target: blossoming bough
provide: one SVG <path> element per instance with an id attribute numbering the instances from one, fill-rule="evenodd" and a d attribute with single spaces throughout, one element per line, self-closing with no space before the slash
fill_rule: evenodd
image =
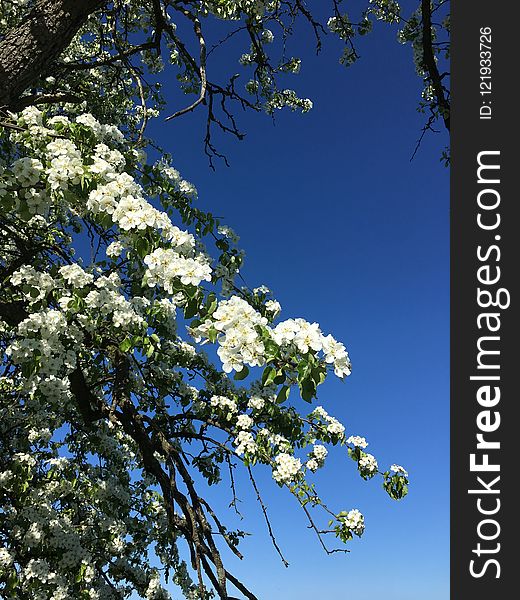
<path id="1" fill-rule="evenodd" d="M 224 543 L 241 559 L 239 543 L 245 532 L 228 530 L 198 489 L 192 475 L 195 469 L 212 485 L 228 476 L 236 509 L 234 470 L 242 465 L 255 491 L 273 543 L 285 565 L 254 475 L 257 464 L 271 469 L 273 480 L 296 498 L 326 553 L 339 551 L 326 543 L 328 533 L 345 543 L 364 532 L 364 518 L 358 510 L 331 511 L 319 496 L 311 476 L 325 464 L 329 446 L 343 446 L 364 479 L 380 476 L 387 493 L 396 500 L 407 494 L 407 472 L 397 464 L 382 472 L 362 437 L 350 433 L 320 405 L 299 413 L 290 401 L 296 394 L 311 404 L 329 373 L 344 379 L 352 369 L 345 347 L 313 322 L 278 318 L 281 308 L 266 287 L 238 287 L 235 283 L 243 258 L 233 231 L 195 206 L 196 190 L 173 168 L 169 155 L 149 162 L 144 153 L 146 120 L 163 106 L 157 87 L 148 78 L 161 69 L 161 57 L 179 70 L 185 91 L 197 91 L 209 110 L 206 152 L 217 154 L 208 132 L 212 124 L 239 135 L 227 103 L 234 100 L 252 108 L 309 108 L 311 103 L 277 87 L 277 76 L 299 68 L 293 57 L 273 68 L 265 44 L 275 44 L 269 25 L 302 15 L 312 25 L 319 44 L 323 30 L 302 2 L 220 2 L 138 2 L 91 3 L 102 10 L 82 19 L 68 45 L 38 45 L 36 28 L 32 42 L 39 53 L 38 73 L 25 73 L 26 88 L 7 87 L 0 141 L 0 242 L 2 375 L 0 379 L 0 594 L 6 598 L 48 599 L 170 598 L 165 586 L 177 585 L 188 599 L 234 599 L 232 588 L 251 600 L 256 596 L 223 565 L 219 547 Z M 235 77 L 226 88 L 210 82 L 206 72 L 207 49 L 201 23 L 213 15 L 232 21 L 248 34 L 252 49 L 240 62 L 254 66 L 250 101 L 237 92 Z M 2 2 L 0 23 L 7 33 L 0 40 L 0 63 L 5 55 L 7 42 L 35 16 L 33 11 L 61 3 Z M 362 20 L 364 30 L 372 19 L 400 20 L 397 4 L 380 1 L 371 3 Z M 200 57 L 193 59 L 176 32 L 175 19 L 188 19 L 200 46 Z M 352 48 L 352 35 L 336 1 L 330 27 Z M 203 344 L 216 345 L 219 362 L 214 365 L 203 352 Z M 229 120 L 226 126 L 216 113 L 215 98 Z M 320 510 L 328 525 L 319 525 Z"/>

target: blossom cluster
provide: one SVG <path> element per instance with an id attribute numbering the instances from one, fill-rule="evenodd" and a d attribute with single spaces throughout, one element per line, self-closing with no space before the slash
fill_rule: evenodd
<path id="1" fill-rule="evenodd" d="M 321 406 L 317 406 L 313 411 L 310 416 L 318 421 L 323 422 L 327 432 L 331 435 L 334 436 L 342 437 L 345 431 L 344 425 L 339 422 L 336 418 L 328 414 L 328 412 Z"/>
<path id="2" fill-rule="evenodd" d="M 291 346 L 295 346 L 300 353 L 305 354 L 311 350 L 315 352 L 323 351 L 326 362 L 333 365 L 335 374 L 341 378 L 350 375 L 351 371 L 351 365 L 349 357 L 344 345 L 334 339 L 332 335 L 323 336 L 318 323 L 309 323 L 303 319 L 298 318 L 296 319 L 289 319 L 280 323 L 273 329 L 272 336 L 278 345 L 284 348 Z"/>
<path id="3" fill-rule="evenodd" d="M 144 282 L 151 287 L 159 285 L 165 289 L 170 295 L 174 293 L 174 283 L 179 280 L 183 285 L 198 285 L 203 281 L 210 281 L 212 269 L 208 263 L 207 258 L 200 254 L 194 258 L 183 256 L 173 249 L 168 249 L 158 248 L 151 254 L 146 256 L 144 260 L 147 268 L 144 278 Z"/>
<path id="4" fill-rule="evenodd" d="M 341 516 L 339 520 L 353 533 L 358 536 L 360 536 L 363 534 L 365 527 L 364 517 L 360 511 L 356 509 L 351 509 L 345 516 Z"/>
<path id="5" fill-rule="evenodd" d="M 54 287 L 54 279 L 48 273 L 38 271 L 33 267 L 29 265 L 23 265 L 11 276 L 10 281 L 12 285 L 18 287 L 27 286 L 27 290 L 24 294 L 29 303 L 32 304 L 44 299 Z"/>
<path id="6" fill-rule="evenodd" d="M 77 356 L 72 347 L 82 340 L 81 332 L 76 328 L 69 326 L 63 314 L 56 310 L 46 309 L 30 315 L 17 326 L 17 337 L 7 349 L 6 352 L 16 364 L 29 364 L 36 360 L 40 363 L 40 371 L 41 375 L 55 376 L 64 370 L 68 372 L 74 368 Z"/>
<path id="7" fill-rule="evenodd" d="M 268 320 L 259 313 L 245 300 L 238 296 L 233 296 L 228 300 L 221 301 L 213 314 L 190 331 L 196 341 L 211 338 L 211 331 L 216 332 L 216 337 L 219 347 L 217 352 L 222 362 L 224 371 L 229 374 L 232 370 L 239 371 L 245 366 L 262 366 L 266 359 L 262 332 L 266 332 L 271 339 L 285 352 L 297 351 L 302 354 L 323 352 L 325 362 L 332 365 L 337 376 L 343 378 L 351 373 L 350 359 L 344 345 L 334 339 L 332 335 L 324 336 L 317 323 L 310 323 L 300 318 L 287 320 L 279 323 L 272 330 L 268 325 Z M 265 304 L 266 309 L 274 317 L 281 309 L 279 303 L 269 299 Z"/>
<path id="8" fill-rule="evenodd" d="M 258 448 L 254 437 L 252 433 L 246 430 L 242 430 L 238 432 L 238 433 L 233 443 L 236 445 L 235 453 L 239 456 L 242 456 L 247 453 L 247 454 L 252 455 L 256 454 Z"/>
<path id="9" fill-rule="evenodd" d="M 309 459 L 306 463 L 306 467 L 313 472 L 317 470 L 322 467 L 325 461 L 328 451 L 324 445 L 315 444 L 311 453 Z"/>
<path id="10" fill-rule="evenodd" d="M 105 213 L 111 216 L 112 221 L 124 231 L 143 230 L 150 228 L 163 231 L 165 239 L 173 239 L 177 236 L 177 232 L 166 213 L 158 210 L 143 198 L 141 189 L 132 176 L 125 172 L 119 173 L 112 171 L 109 182 L 98 186 L 90 192 L 87 202 L 87 209 L 94 214 Z"/>
<path id="11" fill-rule="evenodd" d="M 375 475 L 378 469 L 378 465 L 377 461 L 373 455 L 364 452 L 358 462 L 358 466 L 361 473 L 367 477 L 371 477 Z"/>
<path id="12" fill-rule="evenodd" d="M 367 443 L 365 438 L 360 436 L 351 436 L 345 440 L 347 444 L 352 444 L 356 447 L 362 448 L 362 449 L 366 448 L 368 444 Z"/>
<path id="13" fill-rule="evenodd" d="M 245 364 L 251 366 L 259 366 L 265 363 L 265 347 L 260 334 L 258 328 L 267 325 L 267 319 L 259 314 L 248 302 L 237 296 L 233 296 L 228 300 L 221 301 L 211 317 L 192 331 L 194 338 L 199 341 L 204 337 L 208 337 L 211 330 L 216 331 L 219 346 L 217 353 L 222 362 L 224 372 L 228 373 L 233 370 L 240 371 Z"/>
<path id="14" fill-rule="evenodd" d="M 238 409 L 236 402 L 233 400 L 224 396 L 216 396 L 216 395 L 211 398 L 210 403 L 211 406 L 221 411 L 227 420 L 231 420 L 234 414 L 237 413 Z"/>
<path id="15" fill-rule="evenodd" d="M 273 477 L 278 484 L 286 484 L 295 480 L 297 476 L 301 471 L 302 465 L 301 460 L 287 453 L 281 453 L 275 457 L 276 468 L 273 472 Z"/>

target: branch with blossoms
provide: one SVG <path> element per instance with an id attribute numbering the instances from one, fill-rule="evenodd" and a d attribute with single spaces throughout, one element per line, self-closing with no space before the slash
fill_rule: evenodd
<path id="1" fill-rule="evenodd" d="M 346 446 L 363 480 L 382 475 L 384 488 L 394 500 L 407 494 L 407 473 L 396 465 L 382 474 L 374 457 L 364 452 L 366 441 L 358 436 L 345 437 L 345 427 L 320 405 L 304 416 L 290 403 L 291 394 L 312 404 L 320 386 L 331 373 L 343 380 L 352 370 L 345 346 L 304 319 L 277 320 L 281 307 L 265 286 L 252 289 L 235 285 L 243 259 L 234 231 L 192 204 L 197 192 L 164 157 L 152 165 L 114 126 L 102 124 L 89 113 L 70 118 L 30 107 L 11 117 L 14 127 L 4 131 L 2 143 L 9 149 L 7 166 L 0 173 L 2 297 L 0 303 L 0 341 L 3 350 L 0 386 L 6 400 L 0 425 L 0 439 L 5 448 L 5 463 L 0 463 L 1 541 L 0 584 L 4 593 L 43 593 L 79 597 L 97 593 L 137 594 L 146 598 L 168 598 L 165 586 L 170 576 L 188 598 L 232 600 L 230 585 L 251 600 L 257 597 L 225 567 L 220 548 L 223 542 L 238 558 L 244 532 L 228 529 L 195 484 L 195 471 L 211 486 L 222 480 L 222 465 L 229 469 L 234 505 L 237 499 L 232 469 L 242 462 L 255 492 L 274 547 L 286 565 L 252 471 L 260 464 L 271 470 L 274 482 L 294 495 L 327 554 L 347 550 L 327 547 L 323 538 L 331 533 L 343 544 L 364 532 L 364 518 L 358 510 L 330 511 L 309 480 L 325 464 L 329 446 Z M 324 510 L 330 527 L 318 526 L 311 509 Z M 88 267 L 75 251 L 87 245 L 93 249 Z M 214 364 L 203 351 L 203 345 L 214 345 L 219 363 Z M 152 546 L 162 574 L 147 561 Z M 10 531 L 19 531 L 21 542 L 11 542 Z M 179 545 L 187 549 L 188 563 L 183 560 Z M 206 247 L 207 241 L 215 247 L 215 258 Z"/>

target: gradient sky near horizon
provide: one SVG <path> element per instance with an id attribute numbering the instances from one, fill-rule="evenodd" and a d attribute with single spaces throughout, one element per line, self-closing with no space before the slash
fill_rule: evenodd
<path id="1" fill-rule="evenodd" d="M 366 436 L 371 451 L 384 469 L 395 461 L 410 470 L 410 494 L 400 502 L 393 502 L 382 489 L 380 478 L 364 483 L 343 448 L 331 450 L 326 467 L 315 477 L 322 496 L 333 510 L 359 508 L 366 518 L 366 531 L 362 539 L 350 543 L 351 553 L 326 556 L 289 493 L 276 487 L 266 469 L 258 477 L 279 543 L 291 567 L 285 569 L 271 544 L 260 511 L 246 479 L 239 477 L 240 508 L 246 518 L 241 522 L 227 506 L 231 498 L 226 483 L 209 492 L 215 506 L 228 517 L 228 522 L 253 534 L 243 542 L 244 562 L 229 556 L 231 568 L 263 600 L 448 600 L 449 590 L 449 172 L 438 159 L 448 142 L 445 132 L 426 135 L 416 157 L 409 162 L 426 119 L 416 111 L 421 83 L 414 70 L 410 48 L 396 44 L 394 28 L 379 26 L 359 47 L 362 59 L 348 70 L 338 64 L 339 46 L 330 42 L 316 58 L 310 30 L 294 45 L 294 54 L 303 58 L 301 73 L 289 80 L 300 94 L 313 100 L 315 108 L 307 115 L 278 112 L 274 123 L 265 115 L 236 111 L 238 122 L 247 135 L 242 142 L 217 135 L 216 147 L 229 158 L 230 168 L 217 161 L 217 172 L 210 171 L 203 149 L 204 109 L 166 124 L 159 118 L 150 125 L 150 135 L 174 156 L 174 164 L 199 190 L 199 205 L 219 216 L 240 235 L 247 256 L 242 274 L 250 287 L 266 284 L 283 306 L 282 318 L 299 317 L 319 322 L 323 330 L 345 343 L 353 361 L 353 372 L 344 384 L 332 380 L 319 387 L 319 403 L 346 425 L 347 434 Z M 245 47 L 232 39 L 230 47 L 214 53 L 218 75 L 235 72 L 248 76 L 236 60 Z M 172 113 L 186 104 L 173 83 L 165 86 Z"/>

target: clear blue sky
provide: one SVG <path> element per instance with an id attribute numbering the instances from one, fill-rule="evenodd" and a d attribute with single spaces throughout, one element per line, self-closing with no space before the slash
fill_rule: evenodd
<path id="1" fill-rule="evenodd" d="M 263 600 L 443 600 L 449 597 L 449 217 L 448 172 L 438 159 L 448 141 L 445 132 L 427 136 L 413 163 L 409 161 L 425 119 L 416 111 L 420 82 L 414 72 L 410 48 L 398 46 L 392 29 L 379 26 L 360 47 L 362 59 L 347 71 L 338 64 L 339 47 L 329 43 L 316 59 L 309 32 L 294 53 L 304 58 L 301 75 L 292 78 L 296 90 L 314 100 L 314 109 L 307 115 L 278 113 L 274 126 L 267 116 L 235 112 L 247 136 L 243 142 L 217 137 L 218 148 L 229 157 L 231 168 L 221 165 L 212 173 L 203 152 L 203 112 L 166 124 L 157 119 L 149 131 L 174 157 L 177 168 L 199 188 L 199 205 L 222 217 L 238 232 L 247 255 L 243 274 L 250 287 L 266 283 L 283 306 L 282 318 L 300 316 L 316 322 L 346 344 L 353 362 L 353 373 L 344 384 L 333 380 L 320 387 L 319 402 L 346 425 L 348 434 L 364 435 L 383 468 L 396 461 L 411 472 L 410 495 L 400 502 L 393 502 L 382 490 L 379 479 L 364 483 L 342 449 L 331 451 L 327 466 L 317 478 L 322 495 L 335 510 L 358 508 L 364 513 L 367 529 L 362 539 L 351 544 L 351 554 L 327 557 L 307 527 L 304 517 L 290 495 L 271 484 L 267 471 L 259 477 L 280 545 L 291 565 L 285 570 L 270 543 L 257 505 L 245 479 L 240 482 L 245 521 L 240 524 L 226 507 L 231 496 L 223 483 L 213 501 L 229 518 L 229 522 L 255 534 L 244 542 L 245 561 L 230 560 L 235 572 Z M 231 72 L 243 72 L 235 61 L 241 46 L 233 46 L 218 56 L 232 62 Z M 172 113 L 185 104 L 172 85 L 169 94 Z"/>

